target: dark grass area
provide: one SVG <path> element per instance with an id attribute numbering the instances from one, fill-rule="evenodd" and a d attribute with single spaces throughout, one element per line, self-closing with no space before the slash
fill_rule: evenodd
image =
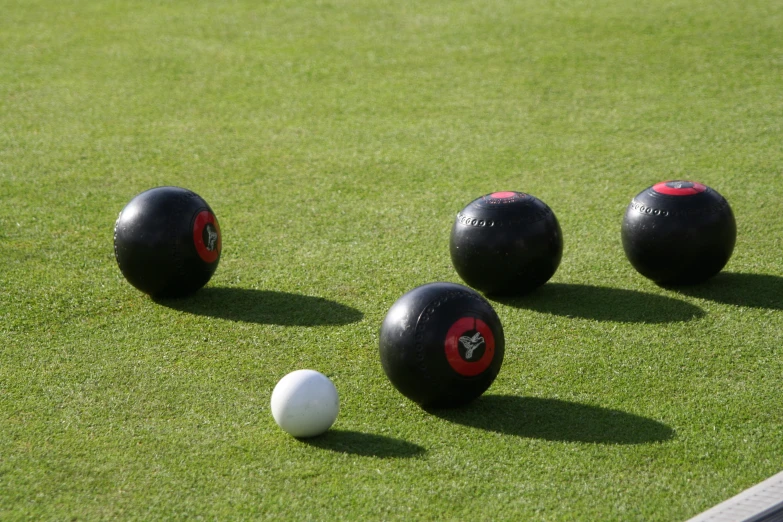
<path id="1" fill-rule="evenodd" d="M 209 287 L 191 296 L 180 298 L 156 299 L 157 304 L 192 314 L 245 322 L 293 326 L 343 325 L 360 321 L 363 315 L 359 310 L 328 299 L 285 292 L 223 287 Z"/>
<path id="2" fill-rule="evenodd" d="M 506 298 L 496 298 L 497 301 L 509 306 L 532 310 L 543 313 L 601 321 L 609 321 L 653 324 L 657 323 L 678 322 L 694 320 L 704 316 L 704 311 L 697 306 L 672 297 L 635 290 L 578 284 L 552 283 L 542 287 L 535 292 L 522 297 Z"/>
<path id="3" fill-rule="evenodd" d="M 555 441 L 608 444 L 640 444 L 667 441 L 675 436 L 674 431 L 663 423 L 621 411 L 556 399 L 490 395 L 479 398 L 473 405 L 457 410 L 435 410 L 431 413 L 449 421 L 507 435 Z"/>
<path id="4" fill-rule="evenodd" d="M 670 288 L 674 291 L 689 296 L 735 306 L 758 308 L 770 310 L 783 310 L 783 277 L 768 274 L 746 273 L 724 272 L 702 285 Z"/>

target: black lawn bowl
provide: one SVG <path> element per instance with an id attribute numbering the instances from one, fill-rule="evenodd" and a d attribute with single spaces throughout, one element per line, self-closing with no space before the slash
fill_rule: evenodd
<path id="1" fill-rule="evenodd" d="M 155 297 L 182 297 L 197 291 L 209 281 L 218 266 L 222 246 L 219 224 L 211 208 L 200 196 L 187 189 L 175 187 L 158 187 L 146 191 L 133 198 L 120 213 L 114 229 L 114 244 L 115 256 L 121 271 L 129 283 L 143 292 Z"/>
<path id="2" fill-rule="evenodd" d="M 669 181 L 659 183 L 646 189 L 633 198 L 627 209 L 623 220 L 621 233 L 623 246 L 628 260 L 639 273 L 660 285 L 683 285 L 700 283 L 712 277 L 721 271 L 731 257 L 736 241 L 736 223 L 732 210 L 725 198 L 713 189 L 702 184 L 690 181 Z"/>
<path id="3" fill-rule="evenodd" d="M 380 332 L 380 356 L 383 369 L 393 385 L 405 396 L 425 408 L 454 407 L 468 403 L 483 394 L 496 378 L 503 361 L 505 343 L 502 325 L 493 308 L 479 293 L 462 285 L 450 283 L 431 283 L 413 289 L 395 302 L 385 317 Z"/>
<path id="4" fill-rule="evenodd" d="M 556 271 L 560 263 L 563 250 L 563 241 L 561 229 L 554 213 L 545 203 L 531 195 L 518 192 L 496 192 L 476 199 L 459 212 L 452 228 L 450 239 L 450 253 L 454 268 L 466 284 L 488 295 L 523 295 L 546 283 Z"/>

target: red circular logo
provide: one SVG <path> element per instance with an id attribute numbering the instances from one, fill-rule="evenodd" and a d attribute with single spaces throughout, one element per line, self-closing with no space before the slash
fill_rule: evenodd
<path id="1" fill-rule="evenodd" d="M 213 213 L 207 210 L 203 210 L 196 215 L 193 227 L 193 239 L 198 254 L 202 260 L 208 263 L 213 263 L 218 259 L 221 249 L 221 236 L 218 222 Z"/>
<path id="2" fill-rule="evenodd" d="M 495 351 L 495 341 L 493 333 L 486 323 L 475 317 L 464 317 L 457 320 L 448 330 L 445 341 L 445 353 L 450 366 L 461 375 L 470 377 L 479 375 L 489 367 L 494 357 Z"/>
<path id="3" fill-rule="evenodd" d="M 497 206 L 499 207 L 507 205 L 513 205 L 530 197 L 525 193 L 512 191 L 499 191 L 483 196 L 479 199 L 482 205 Z"/>
<path id="4" fill-rule="evenodd" d="M 506 199 L 511 198 L 517 195 L 517 192 L 509 191 L 503 191 L 501 192 L 496 192 L 489 195 L 489 197 L 493 198 L 494 199 Z"/>
<path id="5" fill-rule="evenodd" d="M 652 189 L 660 194 L 676 196 L 684 196 L 697 194 L 706 191 L 707 187 L 704 185 L 696 182 L 688 181 L 677 181 L 669 181 L 661 182 L 653 186 Z"/>

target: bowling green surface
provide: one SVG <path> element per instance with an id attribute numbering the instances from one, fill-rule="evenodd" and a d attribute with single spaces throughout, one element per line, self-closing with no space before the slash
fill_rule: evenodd
<path id="1" fill-rule="evenodd" d="M 157 520 L 161 519 L 684 521 L 783 471 L 783 270 L 782 165 L 783 4 L 768 1 L 444 0 L 380 3 L 367 0 L 223 1 L 5 0 L 0 18 L 0 482 L 0 519 Z M 544 201 L 557 217 L 563 240 L 562 261 L 548 282 L 530 294 L 488 299 L 504 327 L 505 357 L 496 379 L 481 397 L 462 408 L 424 410 L 397 391 L 387 379 L 379 358 L 379 328 L 394 301 L 417 286 L 433 282 L 463 283 L 451 263 L 448 237 L 459 211 L 484 193 L 524 192 Z M 659 286 L 637 273 L 624 256 L 620 228 L 628 204 L 644 188 L 669 179 L 695 181 L 718 190 L 734 210 L 737 246 L 722 272 L 702 284 L 672 288 Z M 205 198 L 221 225 L 221 263 L 206 286 L 186 299 L 152 299 L 126 282 L 113 255 L 113 228 L 120 211 L 136 194 L 163 185 L 184 187 Z M 271 391 L 283 376 L 297 369 L 316 369 L 335 383 L 341 413 L 322 437 L 299 441 L 278 428 L 270 412 Z"/>

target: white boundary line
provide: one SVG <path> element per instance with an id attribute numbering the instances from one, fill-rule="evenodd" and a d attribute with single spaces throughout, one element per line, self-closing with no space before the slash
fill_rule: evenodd
<path id="1" fill-rule="evenodd" d="M 783 471 L 752 487 L 688 520 L 687 522 L 745 522 L 783 520 Z"/>

